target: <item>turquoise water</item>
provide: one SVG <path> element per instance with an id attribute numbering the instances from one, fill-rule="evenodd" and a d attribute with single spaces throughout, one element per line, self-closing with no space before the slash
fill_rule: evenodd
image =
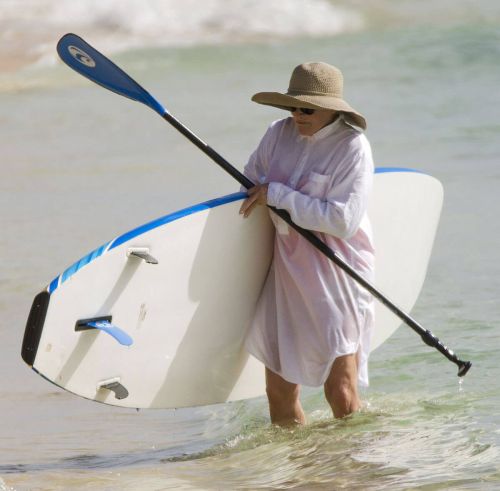
<path id="1" fill-rule="evenodd" d="M 97 88 L 59 64 L 22 65 L 2 75 L 0 90 L 0 131 L 3 173 L 0 182 L 0 293 L 0 422 L 0 489 L 30 490 L 87 489 L 299 489 L 310 490 L 353 489 L 458 489 L 491 490 L 500 488 L 500 370 L 496 355 L 500 345 L 500 263 L 497 259 L 500 231 L 497 223 L 500 145 L 499 141 L 500 15 L 495 2 L 445 2 L 434 8 L 432 2 L 384 2 L 342 2 L 356 15 L 345 20 L 345 29 L 330 37 L 265 36 L 255 28 L 232 42 L 230 33 L 217 44 L 204 44 L 193 34 L 192 44 L 155 46 L 149 39 L 111 56 L 191 129 L 241 169 L 269 122 L 282 113 L 250 103 L 249 96 L 260 90 L 285 89 L 292 66 L 306 60 L 324 60 L 342 67 L 346 80 L 346 98 L 368 118 L 371 141 L 377 165 L 413 167 L 435 175 L 444 185 L 445 204 L 427 278 L 413 316 L 462 357 L 473 361 L 473 367 L 460 386 L 454 366 L 404 326 L 371 356 L 371 386 L 363 395 L 365 406 L 361 413 L 344 421 L 332 421 L 320 390 L 306 389 L 302 398 L 310 424 L 303 429 L 281 430 L 269 426 L 265 399 L 175 411 L 133 411 L 104 406 L 74 397 L 48 384 L 24 365 L 19 354 L 25 321 L 34 295 L 70 264 L 100 244 L 140 224 L 186 206 L 234 191 L 238 185 L 149 109 Z M 87 38 L 98 47 L 109 45 L 102 25 Z M 293 28 L 297 15 L 291 6 L 282 19 Z M 64 30 L 46 41 L 53 47 Z M 239 19 L 234 11 L 226 20 Z"/>

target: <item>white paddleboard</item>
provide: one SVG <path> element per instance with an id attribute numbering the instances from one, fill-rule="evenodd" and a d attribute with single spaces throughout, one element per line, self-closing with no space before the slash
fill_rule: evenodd
<path id="1" fill-rule="evenodd" d="M 261 207 L 246 220 L 237 212 L 244 195 L 237 193 L 174 213 L 142 226 L 111 241 L 86 256 L 65 271 L 35 298 L 26 327 L 22 351 L 23 359 L 38 373 L 58 386 L 85 398 L 113 405 L 138 408 L 171 408 L 211 404 L 260 396 L 265 393 L 263 365 L 243 351 L 242 344 L 271 261 L 274 231 L 265 208 Z M 376 170 L 369 213 L 373 226 L 377 258 L 375 286 L 407 313 L 413 307 L 423 284 L 442 205 L 442 185 L 432 176 L 408 170 L 388 168 Z M 376 326 L 372 350 L 385 341 L 402 322 L 377 301 Z"/>

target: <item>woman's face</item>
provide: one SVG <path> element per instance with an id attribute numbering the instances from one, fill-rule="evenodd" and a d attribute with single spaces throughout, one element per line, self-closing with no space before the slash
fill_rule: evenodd
<path id="1" fill-rule="evenodd" d="M 302 113 L 298 108 L 291 112 L 293 119 L 300 134 L 304 136 L 311 136 L 321 129 L 335 120 L 337 115 L 336 111 L 321 109 L 316 109 L 313 114 L 308 114 Z"/>

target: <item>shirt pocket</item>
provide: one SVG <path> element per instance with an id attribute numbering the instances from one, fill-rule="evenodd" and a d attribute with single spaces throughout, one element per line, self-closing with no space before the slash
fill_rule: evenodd
<path id="1" fill-rule="evenodd" d="M 331 184 L 332 176 L 330 175 L 321 174 L 310 171 L 302 183 L 299 189 L 300 192 L 314 198 L 325 199 Z"/>

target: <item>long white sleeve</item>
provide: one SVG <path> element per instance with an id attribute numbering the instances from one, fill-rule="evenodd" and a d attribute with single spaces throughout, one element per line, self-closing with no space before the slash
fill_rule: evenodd
<path id="1" fill-rule="evenodd" d="M 270 182 L 268 193 L 268 204 L 277 208 L 287 210 L 296 224 L 304 228 L 329 234 L 343 239 L 351 237 L 356 233 L 366 212 L 368 196 L 372 186 L 373 166 L 370 147 L 347 152 L 336 164 L 337 178 L 327 175 L 310 172 L 298 191 L 285 184 L 277 182 Z"/>
<path id="2" fill-rule="evenodd" d="M 370 145 L 364 135 L 348 125 L 340 119 L 324 128 L 311 137 L 303 137 L 299 135 L 291 117 L 272 123 L 245 167 L 244 174 L 256 184 L 269 183 L 267 204 L 288 211 L 296 224 L 304 228 L 329 234 L 342 239 L 348 239 L 356 233 L 366 213 L 368 196 L 371 190 L 373 175 L 373 161 Z M 287 227 L 276 218 L 275 223 L 280 233 L 286 233 Z"/>

